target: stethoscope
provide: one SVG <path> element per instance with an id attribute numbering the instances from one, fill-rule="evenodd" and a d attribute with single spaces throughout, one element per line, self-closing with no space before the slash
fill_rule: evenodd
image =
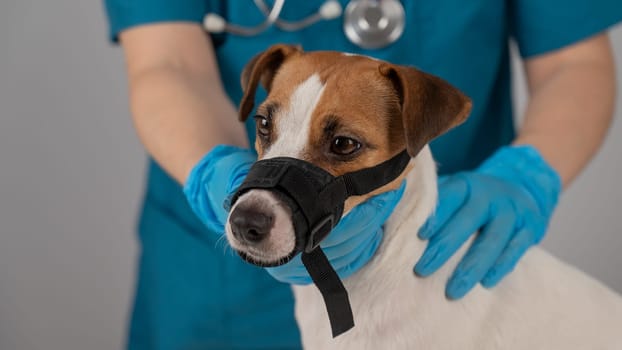
<path id="1" fill-rule="evenodd" d="M 343 30 L 349 40 L 362 48 L 373 49 L 384 47 L 396 41 L 401 35 L 404 29 L 405 19 L 404 8 L 399 0 L 351 0 L 346 7 L 343 22 Z M 341 4 L 336 0 L 326 0 L 315 13 L 296 21 L 287 21 L 279 19 L 285 0 L 275 0 L 274 5 L 271 9 L 267 6 L 264 0 L 254 0 L 255 4 L 267 18 L 260 24 L 253 27 L 247 27 L 229 23 L 221 16 L 215 13 L 208 13 L 204 19 L 204 28 L 211 33 L 221 33 L 225 32 L 242 36 L 254 36 L 260 34 L 273 25 L 285 31 L 297 31 L 305 28 L 319 21 L 337 19 L 342 13 Z"/>

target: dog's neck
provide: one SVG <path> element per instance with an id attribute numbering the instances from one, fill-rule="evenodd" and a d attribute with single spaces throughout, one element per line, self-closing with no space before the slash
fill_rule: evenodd
<path id="1" fill-rule="evenodd" d="M 427 243 L 417 237 L 419 230 L 434 211 L 438 197 L 436 165 L 432 157 L 430 149 L 426 145 L 416 157 L 411 160 L 408 174 L 406 174 L 406 186 L 403 196 L 384 226 L 384 237 L 374 257 L 368 264 L 390 266 L 394 269 L 400 266 L 411 272 L 415 263 L 421 256 Z M 396 261 L 394 252 L 402 251 L 408 249 L 408 254 L 399 254 L 405 261 Z"/>
<path id="2" fill-rule="evenodd" d="M 410 164 L 412 167 L 406 176 L 406 188 L 402 198 L 396 207 L 385 226 L 385 235 L 382 245 L 391 244 L 396 238 L 396 234 L 403 225 L 407 225 L 408 229 L 413 231 L 411 236 L 407 239 L 414 239 L 418 241 L 418 250 L 413 258 L 418 258 L 423 252 L 426 243 L 417 238 L 418 231 L 432 214 L 436 206 L 438 196 L 436 164 L 433 159 L 429 146 L 425 146 L 416 157 L 412 159 Z"/>

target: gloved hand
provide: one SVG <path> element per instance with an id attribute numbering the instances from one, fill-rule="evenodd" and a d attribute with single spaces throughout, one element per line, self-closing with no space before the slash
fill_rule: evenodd
<path id="1" fill-rule="evenodd" d="M 383 237 L 383 225 L 401 198 L 405 188 L 405 181 L 398 190 L 391 191 L 372 197 L 355 207 L 345 216 L 341 219 L 337 225 L 320 244 L 331 264 L 341 279 L 347 278 L 362 267 L 373 256 Z M 301 260 L 301 253 L 285 264 L 275 267 L 267 268 L 268 272 L 276 279 L 282 282 L 293 284 L 304 285 L 313 283 Z"/>
<path id="2" fill-rule="evenodd" d="M 545 161 L 533 146 L 508 146 L 501 149 L 474 171 L 439 178 L 439 204 L 435 214 L 419 233 L 420 238 L 429 240 L 427 248 L 415 267 L 415 272 L 422 277 L 433 273 L 451 257 L 472 234 L 477 233 L 475 240 L 456 268 L 446 287 L 446 295 L 452 299 L 462 298 L 478 281 L 486 288 L 493 287 L 510 272 L 529 247 L 540 242 L 544 235 L 561 190 L 561 181 L 559 175 Z"/>
<path id="3" fill-rule="evenodd" d="M 210 230 L 217 233 L 224 233 L 224 226 L 228 213 L 223 206 L 224 202 L 233 194 L 242 183 L 252 165 L 257 159 L 256 154 L 250 150 L 226 145 L 217 145 L 206 156 L 195 165 L 187 179 L 184 188 L 184 193 L 193 211 Z"/>

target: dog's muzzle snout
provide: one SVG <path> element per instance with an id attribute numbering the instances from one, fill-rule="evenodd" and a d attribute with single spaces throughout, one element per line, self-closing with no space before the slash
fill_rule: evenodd
<path id="1" fill-rule="evenodd" d="M 254 243 L 258 243 L 264 240 L 269 235 L 274 223 L 274 215 L 253 206 L 237 205 L 231 214 L 229 219 L 233 236 L 237 239 L 243 242 Z"/>

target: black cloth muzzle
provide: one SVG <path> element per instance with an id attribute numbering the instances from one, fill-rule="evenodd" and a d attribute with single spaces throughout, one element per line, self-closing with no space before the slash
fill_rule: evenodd
<path id="1" fill-rule="evenodd" d="M 269 190 L 290 208 L 295 232 L 295 249 L 288 256 L 273 263 L 259 263 L 241 253 L 242 258 L 253 264 L 264 267 L 281 265 L 292 259 L 296 254 L 301 253 L 302 262 L 324 298 L 332 328 L 333 338 L 354 327 L 353 318 L 346 289 L 321 249 L 320 244 L 341 219 L 346 199 L 351 196 L 365 195 L 395 180 L 405 169 L 410 159 L 408 153 L 404 150 L 392 158 L 378 165 L 335 177 L 326 171 L 304 160 L 286 157 L 280 157 L 257 161 L 251 168 L 245 180 L 231 199 L 230 206 L 234 205 L 241 195 L 253 189 Z"/>

